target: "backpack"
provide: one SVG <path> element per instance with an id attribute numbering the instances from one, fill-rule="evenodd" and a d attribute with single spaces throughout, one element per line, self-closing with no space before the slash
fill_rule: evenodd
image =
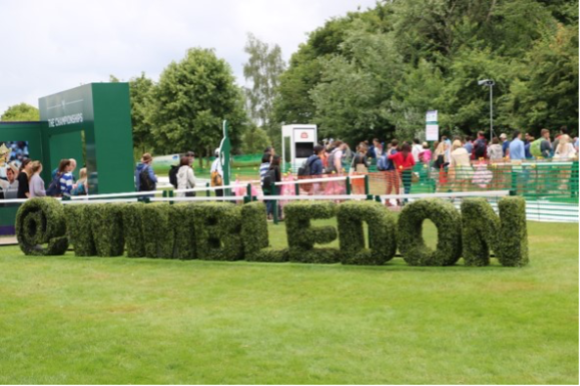
<path id="1" fill-rule="evenodd" d="M 486 145 L 484 140 L 480 139 L 479 139 L 475 141 L 475 142 L 473 151 L 476 158 L 476 159 L 483 158 L 486 156 Z"/>
<path id="2" fill-rule="evenodd" d="M 139 173 L 139 177 L 140 181 L 139 191 L 151 191 L 155 190 L 155 184 L 150 177 L 148 171 L 148 166 L 147 166 Z"/>
<path id="3" fill-rule="evenodd" d="M 330 174 L 334 172 L 337 172 L 334 162 L 335 155 L 338 150 L 339 149 L 334 149 L 330 154 L 328 157 L 326 170 L 324 171 L 328 174 Z"/>
<path id="4" fill-rule="evenodd" d="M 176 165 L 172 165 L 168 174 L 170 184 L 173 185 L 177 190 L 178 185 L 178 181 L 177 176 L 179 168 L 180 167 Z"/>
<path id="5" fill-rule="evenodd" d="M 262 188 L 265 189 L 269 190 L 274 186 L 275 180 L 275 169 L 269 169 L 262 180 Z"/>
<path id="6" fill-rule="evenodd" d="M 377 163 L 377 170 L 381 171 L 385 171 L 388 170 L 389 164 L 388 155 L 385 153 L 378 158 Z"/>
<path id="7" fill-rule="evenodd" d="M 46 191 L 46 195 L 54 197 L 59 196 L 62 194 L 60 187 L 60 180 L 61 174 L 57 173 L 51 182 L 47 190 Z"/>
<path id="8" fill-rule="evenodd" d="M 303 163 L 298 170 L 298 176 L 310 176 L 311 174 L 311 167 L 312 163 L 317 159 L 314 157 L 310 160 L 310 163 L 308 159 L 303 162 Z"/>
<path id="9" fill-rule="evenodd" d="M 541 145 L 542 143 L 545 139 L 544 138 L 540 138 L 540 139 L 535 140 L 531 143 L 530 148 L 530 153 L 535 157 L 542 157 Z"/>

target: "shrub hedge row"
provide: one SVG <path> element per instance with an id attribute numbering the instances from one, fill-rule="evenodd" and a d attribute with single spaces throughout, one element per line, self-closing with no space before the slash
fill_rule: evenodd
<path id="1" fill-rule="evenodd" d="M 435 199 L 419 200 L 405 206 L 398 219 L 380 204 L 373 202 L 346 202 L 339 205 L 328 202 L 301 201 L 289 203 L 285 207 L 288 248 L 275 250 L 270 245 L 264 204 L 259 202 L 237 205 L 228 203 L 160 204 L 79 204 L 63 206 L 54 199 L 31 199 L 21 206 L 17 214 L 16 227 L 18 241 L 23 252 L 28 255 L 56 255 L 65 253 L 70 239 L 77 256 L 121 256 L 126 248 L 127 256 L 182 259 L 233 260 L 245 259 L 249 261 L 276 262 L 331 263 L 381 265 L 393 258 L 398 247 L 409 265 L 453 265 L 463 255 L 466 265 L 480 266 L 489 264 L 490 249 L 494 250 L 501 264 L 508 266 L 522 266 L 528 263 L 528 250 L 524 200 L 519 197 L 507 197 L 499 201 L 499 219 L 485 199 L 467 199 L 461 204 L 462 214 L 450 203 Z M 436 225 L 438 232 L 437 248 L 433 251 L 426 246 L 422 234 L 422 223 L 428 218 Z M 313 226 L 312 220 L 327 219 L 337 216 L 338 229 L 333 226 Z M 335 241 L 339 237 L 340 249 L 316 247 Z M 462 239 L 470 241 L 462 244 Z"/>

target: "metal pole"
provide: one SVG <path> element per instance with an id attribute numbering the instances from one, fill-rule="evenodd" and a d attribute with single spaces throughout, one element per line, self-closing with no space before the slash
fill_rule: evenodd
<path id="1" fill-rule="evenodd" d="M 493 138 L 493 95 L 493 85 L 490 85 L 490 144 Z"/>

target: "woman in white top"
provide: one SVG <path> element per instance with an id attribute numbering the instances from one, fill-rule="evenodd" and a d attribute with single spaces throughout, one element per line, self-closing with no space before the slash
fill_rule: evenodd
<path id="1" fill-rule="evenodd" d="M 467 191 L 469 182 L 473 176 L 473 170 L 470 161 L 470 155 L 459 140 L 455 140 L 452 145 L 450 156 L 450 167 L 451 175 L 454 175 L 454 191 Z"/>
<path id="2" fill-rule="evenodd" d="M 46 195 L 45 187 L 43 179 L 39 176 L 42 171 L 42 164 L 38 161 L 33 161 L 32 164 L 32 176 L 29 181 L 29 193 L 31 198 L 36 197 L 45 197 Z"/>
<path id="3" fill-rule="evenodd" d="M 178 190 L 187 189 L 191 189 L 195 187 L 195 178 L 193 170 L 190 164 L 190 157 L 182 157 L 180 161 L 180 166 L 177 173 L 177 180 L 178 184 L 177 188 Z M 194 196 L 193 192 L 187 192 L 191 194 L 187 194 L 184 192 L 180 192 L 182 193 L 177 193 L 177 197 Z"/>
<path id="4" fill-rule="evenodd" d="M 572 145 L 570 137 L 565 134 L 558 137 L 558 144 L 553 158 L 555 162 L 556 161 L 565 161 L 574 159 L 576 156 L 576 151 L 573 145 Z M 560 184 L 559 189 L 564 190 L 568 190 L 568 183 L 570 179 L 571 170 L 565 166 L 561 168 L 560 175 Z"/>

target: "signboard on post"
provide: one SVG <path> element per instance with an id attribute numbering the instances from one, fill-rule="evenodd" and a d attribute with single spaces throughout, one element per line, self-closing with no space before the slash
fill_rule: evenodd
<path id="1" fill-rule="evenodd" d="M 429 110 L 426 114 L 426 141 L 438 141 L 439 139 L 438 110 Z"/>

